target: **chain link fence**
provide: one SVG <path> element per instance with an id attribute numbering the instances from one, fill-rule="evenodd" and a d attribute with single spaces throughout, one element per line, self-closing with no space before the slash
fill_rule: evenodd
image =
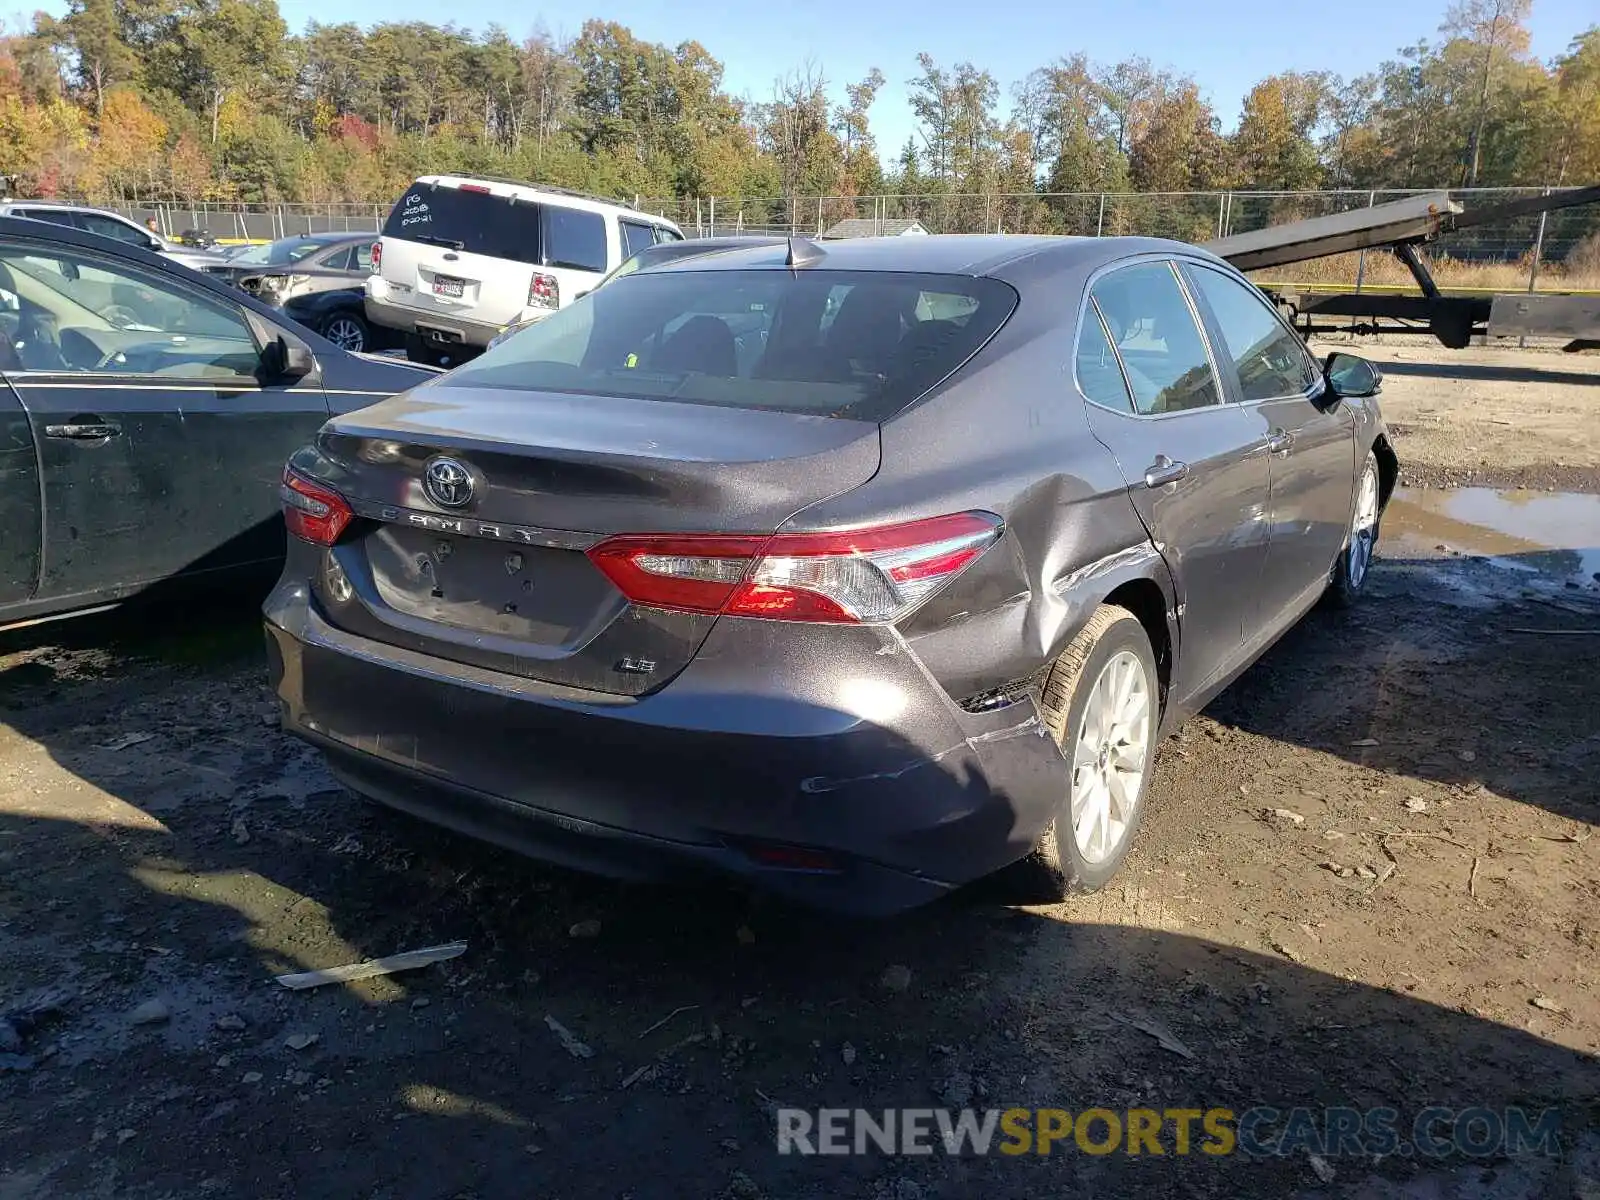
<path id="1" fill-rule="evenodd" d="M 1422 192 L 1395 190 L 1347 190 L 1315 192 L 1089 193 L 1016 193 L 740 198 L 634 198 L 635 207 L 673 219 L 689 237 L 765 233 L 818 237 L 899 233 L 909 221 L 929 233 L 1041 233 L 1086 236 L 1156 236 L 1196 242 L 1405 198 Z M 1442 286 L 1481 290 L 1541 286 L 1559 290 L 1600 288 L 1600 205 L 1526 215 L 1443 235 L 1426 249 Z M 152 216 L 168 236 L 201 229 L 222 241 L 262 241 L 306 232 L 379 230 L 391 204 L 188 205 L 154 204 L 119 209 L 142 223 Z M 1410 277 L 1389 255 L 1352 255 L 1279 269 L 1278 274 L 1310 285 L 1406 286 Z M 1451 190 L 1469 211 L 1548 192 L 1544 187 Z"/>

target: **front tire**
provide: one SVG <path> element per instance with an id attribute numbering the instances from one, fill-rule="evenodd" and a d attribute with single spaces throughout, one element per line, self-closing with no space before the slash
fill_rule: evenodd
<path id="1" fill-rule="evenodd" d="M 1335 608 L 1353 607 L 1363 593 L 1370 575 L 1374 550 L 1379 534 L 1381 518 L 1381 493 L 1379 469 L 1375 454 L 1369 450 L 1358 479 L 1353 501 L 1351 525 L 1345 545 L 1332 569 L 1325 598 Z"/>
<path id="2" fill-rule="evenodd" d="M 1159 678 L 1149 637 L 1133 613 L 1115 605 L 1101 605 L 1052 666 L 1043 690 L 1040 715 L 1070 764 L 1068 793 L 1031 856 L 1035 873 L 1054 898 L 1100 889 L 1115 875 L 1128 851 L 1142 818 L 1155 752 L 1160 712 Z"/>

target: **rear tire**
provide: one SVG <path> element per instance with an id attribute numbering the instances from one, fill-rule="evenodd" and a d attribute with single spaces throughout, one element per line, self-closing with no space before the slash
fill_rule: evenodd
<path id="1" fill-rule="evenodd" d="M 324 319 L 321 331 L 323 336 L 343 350 L 354 353 L 359 353 L 371 350 L 373 341 L 370 327 L 362 316 L 351 310 L 341 310 L 331 314 Z"/>
<path id="2" fill-rule="evenodd" d="M 1352 507 L 1351 525 L 1346 542 L 1333 567 L 1324 599 L 1333 608 L 1349 608 L 1355 605 L 1363 593 L 1370 576 L 1374 549 L 1378 539 L 1381 519 L 1381 479 L 1375 454 L 1369 451 L 1357 481 Z"/>
<path id="3" fill-rule="evenodd" d="M 1054 899 L 1101 888 L 1114 876 L 1129 850 L 1142 818 L 1154 757 L 1160 713 L 1159 677 L 1149 637 L 1133 613 L 1115 605 L 1101 605 L 1054 663 L 1045 682 L 1040 708 L 1043 721 L 1069 763 L 1068 793 L 1027 861 L 1027 874 Z"/>

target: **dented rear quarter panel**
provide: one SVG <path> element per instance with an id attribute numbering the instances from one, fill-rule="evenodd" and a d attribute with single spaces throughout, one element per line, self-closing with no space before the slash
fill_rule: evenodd
<path id="1" fill-rule="evenodd" d="M 1161 588 L 1175 645 L 1173 582 L 1140 520 L 1114 456 L 1092 435 L 1070 371 L 1077 330 L 1062 314 L 1076 312 L 1087 270 L 1056 268 L 1048 258 L 1036 264 L 1025 261 L 997 274 L 1017 287 L 1023 298 L 1014 315 L 979 354 L 920 401 L 882 426 L 882 463 L 876 477 L 858 489 L 807 509 L 791 527 L 822 529 L 976 509 L 994 512 L 1006 521 L 1007 533 L 993 550 L 901 624 L 905 641 L 952 698 L 957 700 L 1030 677 L 1052 662 L 1111 591 L 1132 579 L 1149 579 Z"/>

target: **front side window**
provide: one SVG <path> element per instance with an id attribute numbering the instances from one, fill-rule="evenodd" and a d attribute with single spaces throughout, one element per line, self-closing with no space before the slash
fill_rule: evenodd
<path id="1" fill-rule="evenodd" d="M 682 235 L 672 230 L 662 226 L 656 226 L 653 231 L 656 244 L 679 242 L 684 240 Z"/>
<path id="2" fill-rule="evenodd" d="M 228 305 L 119 264 L 73 253 L 19 246 L 0 246 L 0 354 L 13 370 L 160 376 L 179 379 L 236 380 L 254 379 L 261 357 L 253 335 L 239 311 Z"/>
<path id="3" fill-rule="evenodd" d="M 113 218 L 94 213 L 80 213 L 79 219 L 85 229 L 91 233 L 148 249 L 151 239 L 149 233 L 138 229 Z"/>
<path id="4" fill-rule="evenodd" d="M 956 369 L 1002 325 L 1017 305 L 1016 292 L 998 280 L 949 275 L 878 272 L 681 269 L 615 275 L 604 285 L 438 380 L 438 385 L 619 396 L 879 421 L 888 419 Z"/>
<path id="5" fill-rule="evenodd" d="M 1218 271 L 1191 265 L 1188 270 L 1221 330 L 1226 349 L 1239 378 L 1244 401 L 1252 401 L 1302 395 L 1314 385 L 1319 375 L 1299 337 L 1283 324 L 1258 290 Z"/>
<path id="6" fill-rule="evenodd" d="M 1090 294 L 1117 349 L 1137 411 L 1145 415 L 1159 415 L 1208 407 L 1220 403 L 1220 390 L 1200 330 L 1173 268 L 1166 262 L 1148 262 L 1108 273 L 1095 283 Z"/>
<path id="7" fill-rule="evenodd" d="M 598 213 L 547 204 L 545 208 L 545 251 L 544 260 L 546 265 L 604 273 L 607 268 L 607 257 L 605 219 Z"/>

